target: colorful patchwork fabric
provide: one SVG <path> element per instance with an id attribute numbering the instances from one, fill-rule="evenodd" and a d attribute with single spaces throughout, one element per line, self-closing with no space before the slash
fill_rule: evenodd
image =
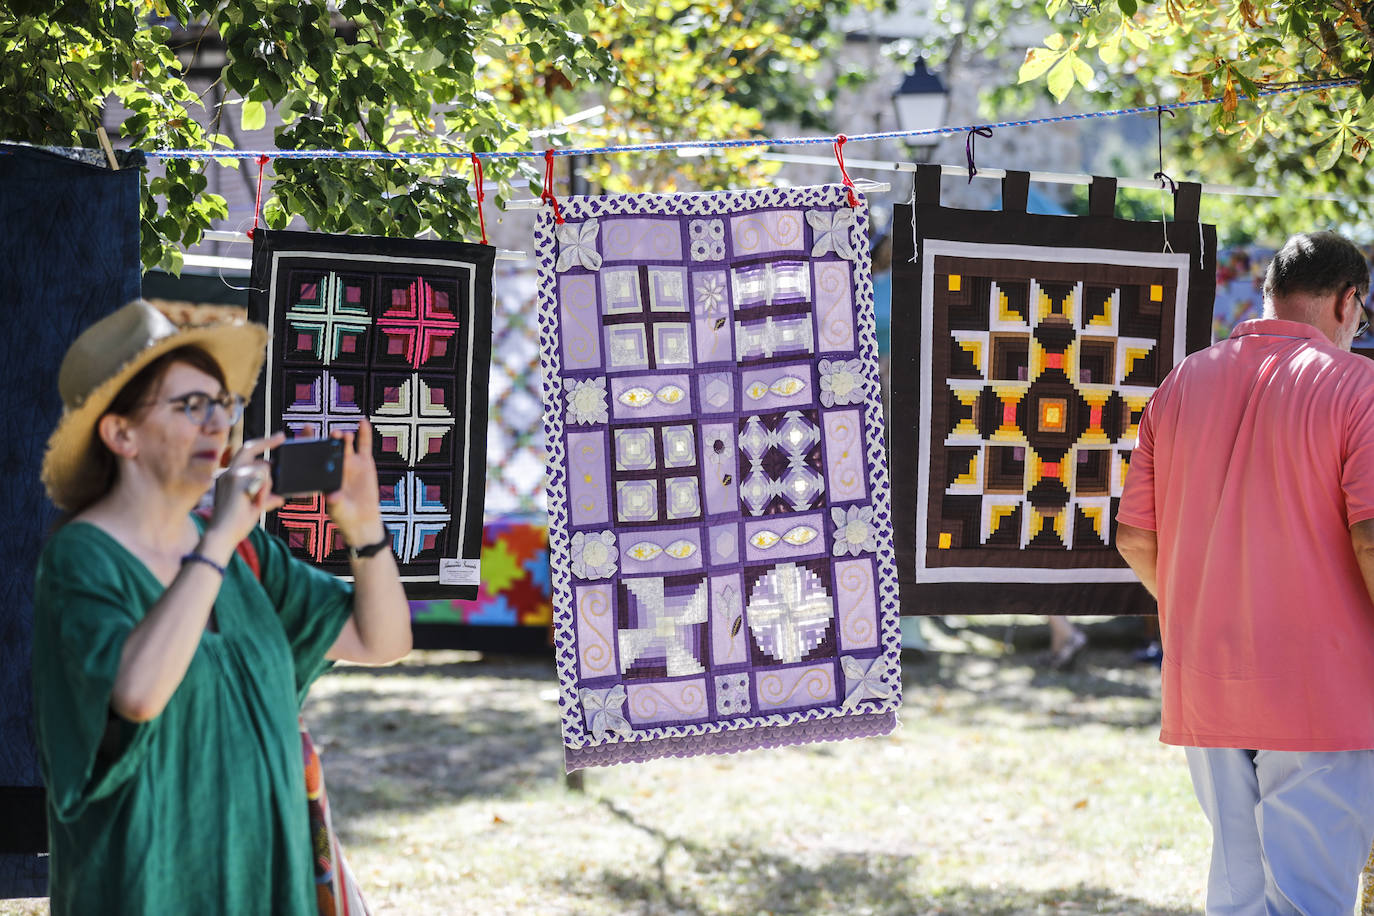
<path id="1" fill-rule="evenodd" d="M 1154 603 L 1114 548 L 1115 515 L 1142 411 L 1158 383 L 1188 353 L 1208 345 L 1214 289 L 1215 231 L 1197 222 L 1196 186 L 1183 186 L 1165 253 L 1161 225 L 1112 218 L 1113 182 L 1093 186 L 1093 215 L 1081 218 L 956 210 L 939 206 L 938 173 L 920 172 L 916 210 L 900 207 L 895 219 L 892 404 L 894 499 L 903 614 L 981 613 L 1114 614 L 1154 612 Z M 1013 173 L 1003 199 L 1016 201 L 1026 173 Z"/>
<path id="2" fill-rule="evenodd" d="M 543 520 L 499 519 L 490 521 L 483 528 L 481 582 L 476 600 L 435 600 L 411 602 L 412 621 L 417 624 L 463 624 L 488 627 L 549 627 L 552 622 L 552 597 L 547 525 Z"/>
<path id="3" fill-rule="evenodd" d="M 537 225 L 555 634 L 568 768 L 886 733 L 894 727 L 900 689 L 897 599 L 867 239 L 867 205 L 850 208 L 842 186 L 693 195 L 575 198 L 564 201 L 562 225 L 543 212 Z"/>
<path id="4" fill-rule="evenodd" d="M 287 430 L 291 436 L 319 436 L 354 428 L 365 415 L 373 426 L 383 514 L 408 594 L 413 598 L 476 598 L 483 514 L 493 247 L 467 244 L 257 230 L 249 316 L 267 325 L 272 334 L 265 382 L 250 405 L 249 430 Z M 349 572 L 347 548 L 318 495 L 289 500 L 267 523 L 298 554 L 343 577 Z"/>

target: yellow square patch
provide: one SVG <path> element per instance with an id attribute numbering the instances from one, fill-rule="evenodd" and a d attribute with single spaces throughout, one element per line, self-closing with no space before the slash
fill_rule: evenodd
<path id="1" fill-rule="evenodd" d="M 942 532 L 939 536 L 938 545 L 939 549 L 949 549 L 952 544 L 952 537 L 950 533 L 946 532 Z"/>
<path id="2" fill-rule="evenodd" d="M 1150 297 L 1152 302 L 1161 302 L 1163 297 L 1163 290 L 1162 285 L 1155 284 L 1150 286 Z"/>
<path id="3" fill-rule="evenodd" d="M 949 291 L 961 291 L 961 275 L 951 274 L 948 278 L 948 287 Z"/>

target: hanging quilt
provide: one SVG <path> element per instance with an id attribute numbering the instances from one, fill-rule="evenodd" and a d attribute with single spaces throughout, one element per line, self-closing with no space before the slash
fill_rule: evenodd
<path id="1" fill-rule="evenodd" d="M 256 230 L 249 317 L 267 325 L 271 333 L 265 383 L 256 391 L 247 427 L 257 433 L 284 428 L 292 436 L 318 436 L 355 428 L 363 415 L 372 422 L 383 513 L 407 593 L 412 598 L 477 597 L 483 509 L 494 249 L 485 245 Z M 347 548 L 318 495 L 291 500 L 269 519 L 267 528 L 282 537 L 296 554 L 340 576 L 348 576 Z"/>
<path id="2" fill-rule="evenodd" d="M 109 169 L 103 151 L 40 148 L 0 143 L 0 267 L 8 318 L 0 359 L 7 371 L 4 434 L 0 439 L 0 515 L 6 522 L 0 534 L 0 826 L 0 898 L 45 895 L 48 870 L 45 798 L 33 734 L 31 672 L 34 573 L 39 555 L 59 515 L 38 480 L 45 444 L 63 411 L 56 380 L 63 355 L 81 330 L 140 295 L 139 192 L 143 153 L 119 151 L 120 170 Z"/>
<path id="3" fill-rule="evenodd" d="M 547 520 L 541 516 L 489 519 L 483 527 L 481 581 L 476 600 L 438 599 L 411 601 L 412 627 L 416 648 L 457 648 L 510 652 L 549 651 L 552 619 L 552 599 Z"/>
<path id="4" fill-rule="evenodd" d="M 897 208 L 894 259 L 892 451 L 895 529 L 904 614 L 985 613 L 1085 614 L 1154 613 L 1154 602 L 1115 550 L 1115 515 L 1142 411 L 1156 386 L 1185 355 L 1209 344 L 1216 248 L 1214 228 L 1198 223 L 1199 186 L 1180 185 L 1172 221 L 1145 223 L 1114 219 L 1115 180 L 1094 179 L 1086 218 L 1026 214 L 1027 173 L 1011 173 L 1004 184 L 1002 212 L 963 211 L 940 206 L 938 168 L 918 170 L 915 208 Z"/>
<path id="5" fill-rule="evenodd" d="M 867 238 L 867 204 L 849 205 L 843 187 L 832 186 L 707 194 L 572 198 L 562 206 L 563 223 L 542 211 L 536 224 L 556 647 L 568 768 L 886 733 L 894 727 L 900 689 L 897 600 Z"/>
<path id="6" fill-rule="evenodd" d="M 546 513 L 544 493 L 546 480 L 542 398 L 537 319 L 537 270 L 532 258 L 524 263 L 498 262 L 495 280 L 495 297 L 493 305 L 492 356 L 489 397 L 487 517 L 543 517 Z"/>

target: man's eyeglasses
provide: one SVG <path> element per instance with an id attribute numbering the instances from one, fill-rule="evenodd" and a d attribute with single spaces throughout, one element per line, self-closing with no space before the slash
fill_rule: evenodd
<path id="1" fill-rule="evenodd" d="M 204 392 L 196 391 L 180 396 L 168 399 L 168 403 L 180 408 L 191 423 L 201 427 L 207 426 L 216 405 L 225 411 L 227 425 L 231 426 L 238 422 L 242 416 L 244 408 L 244 399 L 236 394 L 225 394 L 215 398 Z"/>

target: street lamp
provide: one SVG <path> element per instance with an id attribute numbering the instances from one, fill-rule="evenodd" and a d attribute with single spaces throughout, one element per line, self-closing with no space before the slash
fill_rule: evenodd
<path id="1" fill-rule="evenodd" d="M 912 71 L 906 75 L 893 96 L 898 128 L 902 131 L 913 131 L 945 126 L 949 103 L 949 91 L 938 75 L 929 71 L 923 58 L 919 57 L 914 62 Z M 902 138 L 911 148 L 923 148 L 922 161 L 928 160 L 935 146 L 943 137 L 939 134 L 927 134 Z"/>

